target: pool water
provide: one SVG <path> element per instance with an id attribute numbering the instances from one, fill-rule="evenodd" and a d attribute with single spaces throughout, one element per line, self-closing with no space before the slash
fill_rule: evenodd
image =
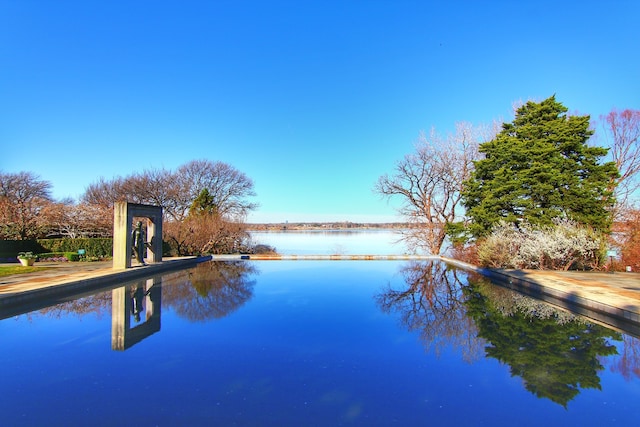
<path id="1" fill-rule="evenodd" d="M 486 279 L 434 262 L 359 261 L 246 261 L 205 263 L 193 268 L 123 285 L 115 284 L 112 290 L 0 321 L 1 352 L 0 415 L 1 425 L 138 425 L 143 426 L 222 425 L 327 426 L 450 425 L 525 426 L 638 424 L 640 417 L 640 343 L 635 337 L 611 330 L 489 283 Z"/>

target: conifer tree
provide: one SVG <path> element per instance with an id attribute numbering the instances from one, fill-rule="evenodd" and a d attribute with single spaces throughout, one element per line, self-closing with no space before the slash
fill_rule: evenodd
<path id="1" fill-rule="evenodd" d="M 606 148 L 590 146 L 586 143 L 594 132 L 589 129 L 589 116 L 568 116 L 567 109 L 553 96 L 539 103 L 528 102 L 517 110 L 515 119 L 510 123 L 503 124 L 501 132 L 492 140 L 480 145 L 479 150 L 485 157 L 475 163 L 475 170 L 464 184 L 462 198 L 471 222 L 469 232 L 476 237 L 488 234 L 494 225 L 501 220 L 516 224 L 524 220 L 533 225 L 551 226 L 554 219 L 561 218 L 569 219 L 605 232 L 609 230 L 611 223 L 610 208 L 614 202 L 611 184 L 619 174 L 613 162 L 602 163 L 600 159 L 607 154 Z"/>

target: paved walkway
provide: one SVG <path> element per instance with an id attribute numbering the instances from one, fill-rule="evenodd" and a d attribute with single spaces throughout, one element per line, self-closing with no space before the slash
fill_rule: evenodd
<path id="1" fill-rule="evenodd" d="M 499 282 L 503 285 L 593 318 L 602 317 L 602 322 L 627 330 L 629 322 L 638 331 L 633 333 L 640 336 L 640 274 L 623 272 L 615 273 L 504 270 L 491 270 L 479 268 L 450 259 L 443 260 L 467 269 L 475 270 Z M 127 281 L 169 270 L 181 268 L 211 259 L 213 257 L 186 257 L 182 258 L 165 258 L 162 263 L 134 267 L 126 270 L 113 270 L 111 262 L 75 263 L 39 263 L 35 265 L 47 268 L 37 272 L 0 277 L 0 311 L 8 305 L 15 304 L 21 301 L 56 294 L 60 289 L 77 290 L 116 281 Z M 319 260 L 364 259 L 398 259 L 394 256 L 385 257 L 375 256 L 349 256 L 342 257 L 330 256 L 318 257 Z M 265 259 L 263 256 L 213 256 L 217 260 Z M 313 256 L 288 256 L 287 259 L 312 260 Z"/>
<path id="2" fill-rule="evenodd" d="M 141 266 L 134 262 L 131 269 L 113 269 L 112 261 L 102 262 L 80 262 L 66 263 L 39 262 L 34 265 L 43 268 L 39 271 L 0 277 L 0 316 L 3 308 L 38 298 L 39 299 L 97 288 L 115 282 L 125 282 L 171 270 L 187 267 L 212 258 L 209 257 L 182 257 L 178 258 L 165 258 L 162 262 Z M 19 264 L 0 264 L 4 266 L 19 266 Z"/>

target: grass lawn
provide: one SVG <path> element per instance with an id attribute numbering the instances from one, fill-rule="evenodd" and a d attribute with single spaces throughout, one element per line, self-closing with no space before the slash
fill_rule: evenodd
<path id="1" fill-rule="evenodd" d="M 15 266 L 0 266 L 0 277 L 5 276 L 17 274 L 27 273 L 44 270 L 48 267 L 30 266 L 25 266 L 17 265 Z"/>

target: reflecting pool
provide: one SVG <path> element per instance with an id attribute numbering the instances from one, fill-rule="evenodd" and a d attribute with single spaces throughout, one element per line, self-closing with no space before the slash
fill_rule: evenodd
<path id="1" fill-rule="evenodd" d="M 167 425 L 385 426 L 390 425 L 584 426 L 637 425 L 640 418 L 640 340 L 490 283 L 482 277 L 435 262 L 359 261 L 240 261 L 203 263 L 193 268 L 126 284 L 115 284 L 111 290 L 0 320 L 1 351 L 0 418 L 2 425 Z"/>

